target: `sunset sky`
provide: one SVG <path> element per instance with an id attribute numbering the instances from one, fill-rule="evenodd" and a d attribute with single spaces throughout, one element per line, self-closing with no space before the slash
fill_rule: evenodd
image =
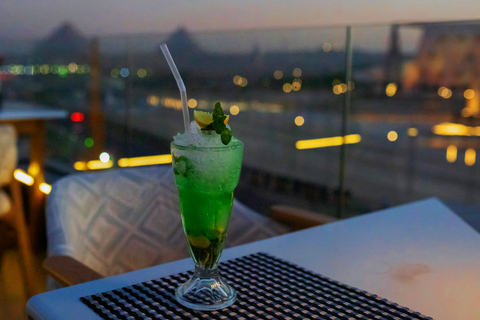
<path id="1" fill-rule="evenodd" d="M 72 23 L 86 35 L 100 35 L 147 32 L 158 33 L 168 32 L 182 26 L 192 31 L 208 30 L 243 29 L 289 27 L 384 23 L 410 21 L 461 20 L 480 18 L 480 0 L 399 0 L 395 1 L 387 0 L 341 0 L 333 1 L 311 0 L 209 0 L 177 0 L 173 1 L 155 0 L 0 0 L 0 37 L 31 39 L 45 36 L 61 23 L 68 21 Z"/>

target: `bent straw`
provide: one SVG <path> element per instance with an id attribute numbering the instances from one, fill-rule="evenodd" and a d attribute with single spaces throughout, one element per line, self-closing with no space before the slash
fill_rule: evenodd
<path id="1" fill-rule="evenodd" d="M 173 74 L 180 92 L 181 100 L 182 104 L 183 116 L 185 131 L 188 137 L 190 137 L 190 121 L 188 109 L 187 100 L 186 88 L 182 79 L 175 64 L 167 46 L 165 43 L 164 43 L 159 46 L 162 51 Z"/>

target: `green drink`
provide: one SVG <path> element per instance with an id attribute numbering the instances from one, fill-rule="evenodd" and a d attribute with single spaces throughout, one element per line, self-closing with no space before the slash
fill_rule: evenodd
<path id="1" fill-rule="evenodd" d="M 196 265 L 209 269 L 216 267 L 223 249 L 233 204 L 233 192 L 239 180 L 243 153 L 243 143 L 234 138 L 228 146 L 218 147 L 212 147 L 180 146 L 172 143 L 171 147 L 173 159 L 173 165 L 176 183 L 179 191 L 179 197 L 183 224 L 188 241 L 189 248 Z M 212 133 L 206 132 L 202 134 L 208 135 Z"/>
<path id="2" fill-rule="evenodd" d="M 181 213 L 184 230 L 188 240 L 188 246 L 195 264 L 195 270 L 193 276 L 186 282 L 176 289 L 176 298 L 178 302 L 193 309 L 202 310 L 214 310 L 228 307 L 236 300 L 236 291 L 222 279 L 218 272 L 218 262 L 223 250 L 231 214 L 234 196 L 233 192 L 238 183 L 241 169 L 243 153 L 243 143 L 237 139 L 231 137 L 231 133 L 224 123 L 227 121 L 219 104 L 215 108 L 213 115 L 203 113 L 201 121 L 195 118 L 197 122 L 192 122 L 190 134 L 177 135 L 171 145 L 173 168 L 176 184 L 178 188 Z"/>

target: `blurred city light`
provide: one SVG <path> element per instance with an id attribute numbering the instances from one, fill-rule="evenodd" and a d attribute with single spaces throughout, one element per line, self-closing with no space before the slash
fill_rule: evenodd
<path id="1" fill-rule="evenodd" d="M 391 97 L 395 95 L 398 89 L 397 84 L 392 82 L 393 83 L 389 83 L 386 87 L 386 89 L 385 91 L 387 96 Z"/>
<path id="2" fill-rule="evenodd" d="M 361 136 L 358 134 L 351 134 L 344 137 L 339 136 L 335 137 L 324 138 L 307 140 L 300 140 L 296 142 L 296 148 L 300 150 L 307 149 L 327 147 L 335 146 L 339 146 L 343 144 L 353 144 L 361 142 Z"/>
<path id="3" fill-rule="evenodd" d="M 392 142 L 396 141 L 398 139 L 398 135 L 397 132 L 392 130 L 393 131 L 388 132 L 387 137 L 388 140 Z"/>
<path id="4" fill-rule="evenodd" d="M 480 126 L 474 127 L 466 126 L 461 124 L 445 122 L 434 126 L 432 129 L 433 133 L 438 135 L 455 136 L 480 136 Z"/>
<path id="5" fill-rule="evenodd" d="M 76 73 L 78 70 L 78 65 L 75 63 L 73 62 L 69 64 L 68 67 L 68 71 L 71 73 Z"/>
<path id="6" fill-rule="evenodd" d="M 239 86 L 243 87 L 247 86 L 248 82 L 249 81 L 245 78 L 243 77 L 240 79 Z"/>
<path id="7" fill-rule="evenodd" d="M 338 95 L 342 93 L 341 88 L 339 85 L 334 85 L 333 88 L 333 93 L 336 95 Z"/>
<path id="8" fill-rule="evenodd" d="M 34 183 L 34 178 L 30 175 L 26 173 L 22 170 L 17 168 L 14 172 L 14 178 L 18 181 L 24 183 L 25 185 L 32 186 Z M 41 182 L 39 186 L 39 190 L 45 194 L 49 194 L 51 192 L 52 186 L 44 182 Z"/>
<path id="9" fill-rule="evenodd" d="M 35 177 L 36 176 L 40 173 L 40 167 L 38 163 L 36 162 L 34 162 L 30 164 L 28 168 L 28 174 L 29 174 Z"/>
<path id="10" fill-rule="evenodd" d="M 463 108 L 461 111 L 461 115 L 464 117 L 469 117 L 473 115 L 473 113 L 471 109 L 467 107 Z"/>
<path id="11" fill-rule="evenodd" d="M 71 115 L 71 121 L 74 122 L 83 122 L 84 120 L 84 114 L 80 112 L 73 112 Z"/>
<path id="12" fill-rule="evenodd" d="M 304 119 L 302 116 L 297 116 L 294 121 L 297 126 L 301 126 L 303 125 L 305 120 Z"/>
<path id="13" fill-rule="evenodd" d="M 454 145 L 449 145 L 446 150 L 446 158 L 448 162 L 452 163 L 456 161 L 457 157 L 457 147 Z"/>
<path id="14" fill-rule="evenodd" d="M 279 80 L 283 78 L 283 72 L 280 70 L 276 70 L 273 75 L 276 80 Z"/>
<path id="15" fill-rule="evenodd" d="M 160 98 L 158 96 L 154 95 L 151 95 L 147 97 L 147 103 L 152 106 L 158 106 L 160 102 Z"/>
<path id="16" fill-rule="evenodd" d="M 51 192 L 52 188 L 50 185 L 44 182 L 41 182 L 39 186 L 39 190 L 45 194 L 47 194 L 47 195 Z"/>
<path id="17" fill-rule="evenodd" d="M 124 78 L 128 77 L 130 73 L 129 69 L 127 68 L 122 68 L 120 71 L 120 75 Z"/>
<path id="18" fill-rule="evenodd" d="M 338 95 L 343 93 L 347 92 L 348 87 L 347 86 L 345 83 L 338 83 L 340 84 L 336 84 L 333 86 L 333 90 L 334 94 Z"/>
<path id="19" fill-rule="evenodd" d="M 106 152 L 102 152 L 99 157 L 99 160 L 103 163 L 108 163 L 108 162 L 110 159 L 110 155 Z"/>
<path id="20" fill-rule="evenodd" d="M 231 106 L 229 110 L 231 115 L 238 115 L 240 111 L 239 107 L 236 105 L 232 105 L 234 106 Z"/>
<path id="21" fill-rule="evenodd" d="M 146 69 L 141 68 L 137 70 L 137 76 L 140 78 L 144 78 L 147 74 L 147 73 Z"/>
<path id="22" fill-rule="evenodd" d="M 447 99 L 451 97 L 452 96 L 452 92 L 451 90 L 443 86 L 439 88 L 437 92 L 439 96 L 440 96 L 445 99 Z"/>
<path id="23" fill-rule="evenodd" d="M 34 178 L 26 173 L 22 170 L 20 169 L 16 169 L 14 172 L 14 177 L 16 180 L 21 182 L 27 185 L 32 186 L 34 183 Z"/>
<path id="24" fill-rule="evenodd" d="M 296 80 L 293 80 L 292 87 L 293 91 L 298 91 L 302 88 L 302 84 L 301 80 L 299 79 L 294 79 Z M 301 81 L 297 81 L 299 80 L 300 80 Z"/>
<path id="25" fill-rule="evenodd" d="M 297 77 L 301 77 L 302 73 L 302 70 L 299 68 L 295 68 L 293 71 L 293 76 L 299 78 Z"/>
<path id="26" fill-rule="evenodd" d="M 84 141 L 84 145 L 89 148 L 92 147 L 93 147 L 94 143 L 94 140 L 91 138 L 86 138 Z"/>
<path id="27" fill-rule="evenodd" d="M 118 160 L 118 165 L 121 167 L 125 167 L 144 166 L 149 165 L 168 164 L 172 162 L 172 158 L 170 154 L 163 154 L 165 155 L 147 156 L 143 157 L 127 158 L 123 158 Z"/>
<path id="28" fill-rule="evenodd" d="M 465 152 L 465 164 L 468 166 L 472 166 L 475 164 L 476 158 L 476 151 L 472 148 L 468 148 Z"/>
<path id="29" fill-rule="evenodd" d="M 197 105 L 198 104 L 196 99 L 190 98 L 192 99 L 189 99 L 187 103 L 189 108 L 195 108 Z"/>
<path id="30" fill-rule="evenodd" d="M 328 42 L 325 42 L 322 46 L 323 51 L 326 52 L 330 52 L 332 49 L 332 44 Z"/>
<path id="31" fill-rule="evenodd" d="M 285 83 L 282 88 L 285 93 L 287 93 L 291 92 L 293 88 L 291 84 L 289 83 Z"/>
<path id="32" fill-rule="evenodd" d="M 74 163 L 74 169 L 75 169 L 79 171 L 83 171 L 87 169 L 87 166 L 86 162 L 82 161 L 78 161 Z"/>
<path id="33" fill-rule="evenodd" d="M 120 70 L 117 68 L 115 68 L 111 70 L 111 73 L 110 73 L 113 78 L 118 78 L 120 75 Z"/>
<path id="34" fill-rule="evenodd" d="M 180 110 L 182 109 L 182 103 L 180 99 L 172 98 L 165 98 L 161 100 L 162 103 L 164 107 Z"/>
<path id="35" fill-rule="evenodd" d="M 112 167 L 114 162 L 110 161 L 109 161 L 105 163 L 99 160 L 92 160 L 87 162 L 81 161 L 79 161 L 74 163 L 74 167 L 76 170 L 83 171 L 88 169 L 89 170 L 94 170 L 107 169 Z"/>
<path id="36" fill-rule="evenodd" d="M 475 91 L 471 89 L 468 89 L 464 91 L 464 98 L 468 100 L 474 98 L 475 94 Z"/>
<path id="37" fill-rule="evenodd" d="M 411 127 L 413 128 L 408 128 L 407 133 L 410 137 L 416 137 L 418 134 L 418 129 L 416 128 Z"/>

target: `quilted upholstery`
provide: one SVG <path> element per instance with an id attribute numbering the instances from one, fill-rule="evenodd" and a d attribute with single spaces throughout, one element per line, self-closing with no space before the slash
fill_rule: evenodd
<path id="1" fill-rule="evenodd" d="M 97 173 L 87 173 L 71 175 L 56 182 L 47 200 L 47 226 L 49 255 L 70 255 L 105 276 L 109 276 L 188 257 L 187 245 L 181 222 L 177 190 L 175 184 L 171 166 L 154 166 L 114 170 Z M 286 227 L 249 209 L 235 200 L 228 237 L 227 246 L 233 246 L 282 234 L 288 231 Z"/>

